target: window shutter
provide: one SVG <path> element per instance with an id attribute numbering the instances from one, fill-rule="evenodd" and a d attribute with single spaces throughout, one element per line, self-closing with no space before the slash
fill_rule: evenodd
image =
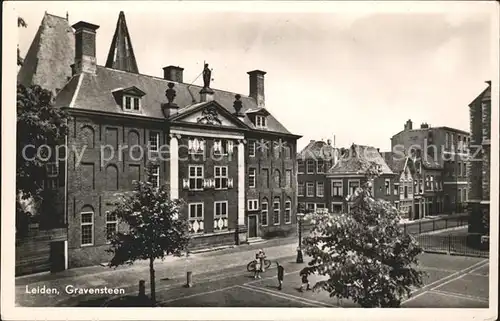
<path id="1" fill-rule="evenodd" d="M 234 186 L 233 182 L 233 178 L 228 178 L 228 188 L 233 188 L 233 184 Z"/>
<path id="2" fill-rule="evenodd" d="M 189 179 L 184 178 L 183 181 L 183 189 L 189 189 Z"/>

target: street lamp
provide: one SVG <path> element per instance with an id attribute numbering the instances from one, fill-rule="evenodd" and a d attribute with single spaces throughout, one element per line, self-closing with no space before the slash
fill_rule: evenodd
<path id="1" fill-rule="evenodd" d="M 304 214 L 305 213 L 297 213 L 298 229 L 298 234 L 299 242 L 297 250 L 297 254 L 296 263 L 303 263 L 302 243 L 302 221 Z"/>

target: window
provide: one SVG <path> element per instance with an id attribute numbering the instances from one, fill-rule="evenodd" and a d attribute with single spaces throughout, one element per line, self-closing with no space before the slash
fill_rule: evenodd
<path id="1" fill-rule="evenodd" d="M 273 204 L 273 224 L 275 225 L 279 225 L 280 221 L 280 200 L 279 198 L 275 198 Z"/>
<path id="2" fill-rule="evenodd" d="M 56 162 L 47 163 L 46 166 L 47 177 L 57 177 L 59 173 L 58 172 L 58 167 Z"/>
<path id="3" fill-rule="evenodd" d="M 332 196 L 343 196 L 343 182 L 341 181 L 332 181 Z"/>
<path id="4" fill-rule="evenodd" d="M 94 225 L 93 219 L 94 213 L 92 212 L 82 212 L 81 215 L 81 245 L 93 245 L 93 223 Z"/>
<path id="5" fill-rule="evenodd" d="M 248 147 L 248 153 L 249 157 L 255 157 L 256 151 L 256 141 L 254 140 L 249 140 Z"/>
<path id="6" fill-rule="evenodd" d="M 256 169 L 254 168 L 249 168 L 249 187 L 251 188 L 255 188 L 256 186 Z"/>
<path id="7" fill-rule="evenodd" d="M 314 173 L 314 169 L 315 165 L 314 160 L 307 160 L 306 164 L 307 166 L 307 172 L 308 174 L 312 174 Z"/>
<path id="8" fill-rule="evenodd" d="M 298 196 L 304 196 L 304 184 L 303 182 L 299 182 L 298 185 Z"/>
<path id="9" fill-rule="evenodd" d="M 149 145 L 150 151 L 155 152 L 157 152 L 159 149 L 159 133 L 157 132 L 150 132 L 149 135 Z"/>
<path id="10" fill-rule="evenodd" d="M 214 140 L 213 150 L 214 154 L 222 155 L 226 155 L 226 150 L 224 144 L 225 143 L 221 140 Z"/>
<path id="11" fill-rule="evenodd" d="M 252 200 L 248 200 L 248 210 L 250 211 L 254 211 L 258 210 L 258 199 L 250 199 Z"/>
<path id="12" fill-rule="evenodd" d="M 228 229 L 228 218 L 227 220 L 228 212 L 228 202 L 226 201 L 218 201 L 214 202 L 214 230 L 224 230 Z"/>
<path id="13" fill-rule="evenodd" d="M 195 233 L 202 233 L 204 230 L 204 210 L 203 203 L 190 203 L 188 209 L 189 207 L 189 222 L 190 232 Z"/>
<path id="14" fill-rule="evenodd" d="M 464 201 L 467 202 L 468 200 L 468 189 L 466 188 L 464 188 Z"/>
<path id="15" fill-rule="evenodd" d="M 280 172 L 277 168 L 274 172 L 274 187 L 278 188 L 281 187 L 281 181 Z"/>
<path id="16" fill-rule="evenodd" d="M 434 189 L 434 176 L 430 176 L 430 190 L 433 191 Z"/>
<path id="17" fill-rule="evenodd" d="M 360 187 L 360 181 L 358 180 L 350 180 L 348 181 L 349 195 L 355 194 L 353 193 L 357 190 L 356 189 Z"/>
<path id="18" fill-rule="evenodd" d="M 117 221 L 117 217 L 115 213 L 112 213 L 108 211 L 106 213 L 106 234 L 107 240 L 110 240 L 117 231 L 118 222 Z"/>
<path id="19" fill-rule="evenodd" d="M 284 218 L 285 224 L 287 224 L 291 223 L 291 202 L 292 201 L 288 200 L 285 203 L 285 207 Z"/>
<path id="20" fill-rule="evenodd" d="M 153 185 L 155 187 L 159 187 L 160 179 L 159 167 L 158 165 L 154 165 L 151 170 L 151 174 L 150 175 L 149 180 Z"/>
<path id="21" fill-rule="evenodd" d="M 269 188 L 269 169 L 262 169 L 262 173 L 263 185 L 264 188 Z"/>
<path id="22" fill-rule="evenodd" d="M 228 187 L 228 167 L 226 166 L 215 166 L 214 168 L 215 172 L 214 176 L 215 180 L 215 189 L 227 189 Z"/>
<path id="23" fill-rule="evenodd" d="M 297 161 L 297 170 L 298 174 L 302 174 L 304 173 L 305 165 L 303 160 L 299 159 Z"/>
<path id="24" fill-rule="evenodd" d="M 140 109 L 140 100 L 139 98 L 125 95 L 124 98 L 124 110 L 131 111 L 139 111 Z"/>
<path id="25" fill-rule="evenodd" d="M 285 187 L 290 188 L 291 186 L 291 170 L 286 170 L 285 173 Z"/>
<path id="26" fill-rule="evenodd" d="M 404 186 L 404 197 L 405 199 L 408 198 L 408 186 Z"/>
<path id="27" fill-rule="evenodd" d="M 389 179 L 385 179 L 385 195 L 390 195 L 390 181 Z"/>
<path id="28" fill-rule="evenodd" d="M 317 173 L 324 173 L 325 164 L 323 160 L 318 160 L 317 163 Z"/>
<path id="29" fill-rule="evenodd" d="M 194 138 L 188 140 L 188 150 L 189 154 L 204 154 L 205 148 L 205 141 L 202 139 Z"/>
<path id="30" fill-rule="evenodd" d="M 423 193 L 424 189 L 424 180 L 422 179 L 420 179 L 419 189 L 419 193 Z"/>
<path id="31" fill-rule="evenodd" d="M 395 184 L 393 186 L 393 195 L 398 195 L 398 186 L 399 185 Z"/>
<path id="32" fill-rule="evenodd" d="M 291 150 L 290 146 L 286 145 L 283 146 L 284 158 L 286 159 L 290 159 L 291 157 Z"/>
<path id="33" fill-rule="evenodd" d="M 260 115 L 256 115 L 256 127 L 259 128 L 266 128 L 267 124 L 266 126 L 266 119 L 265 117 Z"/>
<path id="34" fill-rule="evenodd" d="M 458 188 L 457 198 L 459 203 L 462 201 L 462 189 L 460 188 Z"/>
<path id="35" fill-rule="evenodd" d="M 203 165 L 190 165 L 189 168 L 189 189 L 192 190 L 202 190 L 203 188 L 204 170 Z"/>
<path id="36" fill-rule="evenodd" d="M 411 194 L 413 193 L 413 189 L 411 185 L 411 183 L 408 187 L 408 193 Z"/>
<path id="37" fill-rule="evenodd" d="M 461 152 L 462 148 L 462 139 L 460 135 L 457 135 L 457 151 Z"/>
<path id="38" fill-rule="evenodd" d="M 307 197 L 314 197 L 314 183 L 312 182 L 307 182 L 306 187 L 306 192 Z"/>
<path id="39" fill-rule="evenodd" d="M 307 211 L 312 212 L 314 212 L 316 208 L 315 205 L 315 203 L 307 203 L 306 206 Z"/>
<path id="40" fill-rule="evenodd" d="M 263 226 L 267 226 L 268 224 L 268 203 L 267 199 L 264 199 L 261 204 L 261 225 Z"/>
<path id="41" fill-rule="evenodd" d="M 316 196 L 319 197 L 323 197 L 324 195 L 324 182 L 317 182 L 316 185 Z"/>
<path id="42" fill-rule="evenodd" d="M 332 213 L 337 214 L 341 214 L 342 212 L 342 203 L 332 203 Z"/>

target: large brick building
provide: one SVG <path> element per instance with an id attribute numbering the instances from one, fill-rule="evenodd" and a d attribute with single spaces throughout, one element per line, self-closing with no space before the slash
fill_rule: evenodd
<path id="1" fill-rule="evenodd" d="M 301 150 L 297 157 L 297 172 L 298 188 L 297 193 L 299 206 L 310 211 L 315 211 L 318 209 L 329 209 L 330 188 L 326 174 L 331 167 L 335 164 L 338 158 L 339 150 L 332 145 L 332 141 L 328 139 L 327 141 L 319 141 L 311 140 L 308 145 Z"/>
<path id="2" fill-rule="evenodd" d="M 469 226 L 468 231 L 472 242 L 477 243 L 482 235 L 489 235 L 489 225 L 490 209 L 490 188 L 491 134 L 491 81 L 487 81 L 488 87 L 469 104 L 470 116 L 470 128 L 471 132 L 470 147 L 472 157 L 468 167 L 468 180 L 469 196 L 468 200 Z"/>
<path id="3" fill-rule="evenodd" d="M 424 186 L 428 186 L 427 190 L 430 191 L 439 188 L 443 195 L 438 194 L 432 197 L 433 201 L 430 203 L 431 209 L 426 204 L 427 213 L 451 213 L 464 212 L 467 198 L 467 170 L 468 152 L 466 147 L 469 141 L 469 133 L 461 130 L 448 127 L 432 127 L 427 124 L 421 124 L 420 128 L 413 128 L 412 120 L 408 120 L 404 126 L 404 130 L 394 135 L 391 139 L 391 147 L 393 152 L 399 153 L 403 153 L 409 157 L 412 150 L 416 153 L 420 150 L 423 168 L 424 182 Z M 431 187 L 437 182 L 438 186 Z"/>
<path id="4" fill-rule="evenodd" d="M 54 207 L 53 220 L 59 214 L 67 229 L 67 267 L 74 267 L 100 263 L 109 260 L 107 236 L 121 228 L 108 212 L 117 192 L 132 190 L 132 180 L 149 180 L 158 185 L 165 184 L 169 186 L 172 198 L 182 198 L 186 203 L 181 218 L 189 220 L 193 238 L 191 247 L 206 247 L 245 242 L 249 239 L 269 235 L 283 235 L 295 231 L 297 202 L 296 191 L 296 140 L 301 137 L 291 133 L 273 116 L 265 105 L 264 86 L 264 72 L 259 70 L 249 71 L 249 96 L 210 88 L 211 72 L 207 65 L 203 71 L 204 87 L 183 83 L 183 67 L 165 66 L 163 78 L 140 74 L 123 12 L 121 11 L 105 65 L 98 65 L 96 58 L 96 38 L 99 26 L 81 21 L 70 27 L 67 19 L 46 15 L 27 55 L 19 79 L 22 84 L 47 86 L 56 93 L 55 106 L 68 109 L 71 115 L 66 145 L 77 150 L 78 154 L 69 153 L 68 161 L 51 166 L 52 175 L 60 177 L 52 187 L 60 193 L 60 207 Z M 154 165 L 150 177 L 146 176 L 145 168 L 150 164 Z M 44 66 L 45 70 L 37 71 L 36 64 Z"/>

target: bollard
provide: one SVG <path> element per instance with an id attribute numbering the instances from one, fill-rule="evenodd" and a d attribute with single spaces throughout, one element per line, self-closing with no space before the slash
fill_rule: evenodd
<path id="1" fill-rule="evenodd" d="M 188 287 L 189 288 L 193 286 L 192 281 L 192 271 L 188 271 L 187 274 L 187 280 L 186 287 Z"/>
<path id="2" fill-rule="evenodd" d="M 145 282 L 144 280 L 140 280 L 139 283 L 139 297 L 145 297 Z"/>

